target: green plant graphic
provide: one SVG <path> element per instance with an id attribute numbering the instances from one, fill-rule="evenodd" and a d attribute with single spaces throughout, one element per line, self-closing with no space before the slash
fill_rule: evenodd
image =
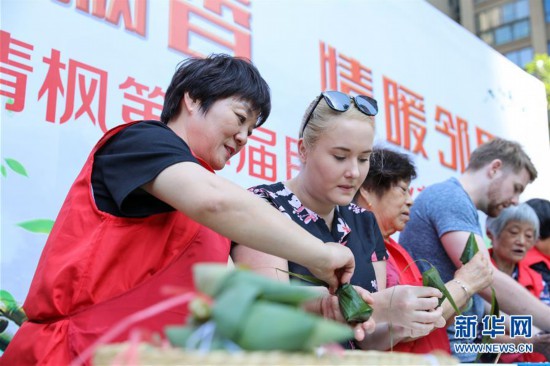
<path id="1" fill-rule="evenodd" d="M 54 223 L 54 221 L 49 219 L 34 219 L 36 220 L 32 220 L 19 223 L 17 225 L 23 228 L 24 229 L 34 233 L 43 233 L 48 234 L 50 233 Z"/>
<path id="2" fill-rule="evenodd" d="M 26 230 L 35 233 L 41 233 L 48 234 L 50 233 L 54 223 L 54 221 L 49 219 L 35 219 L 27 221 L 22 222 L 15 224 Z M 4 161 L 6 165 L 1 164 L 0 169 L 1 174 L 3 177 L 7 177 L 7 171 L 6 166 L 12 171 L 18 174 L 23 176 L 28 177 L 27 171 L 22 163 L 12 158 L 5 158 Z"/>
<path id="3" fill-rule="evenodd" d="M 7 166 L 13 171 L 18 174 L 28 177 L 27 171 L 26 170 L 22 164 L 18 161 L 14 159 L 9 158 L 5 158 L 4 160 Z M 3 163 L 1 166 L 1 172 L 4 177 L 8 176 L 7 175 L 7 170 Z"/>

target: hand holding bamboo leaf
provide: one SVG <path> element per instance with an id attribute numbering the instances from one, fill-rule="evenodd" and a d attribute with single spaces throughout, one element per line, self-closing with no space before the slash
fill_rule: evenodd
<path id="1" fill-rule="evenodd" d="M 442 310 L 438 305 L 438 301 L 442 294 L 438 289 L 430 287 L 415 286 L 409 285 L 398 285 L 372 294 L 375 303 L 373 315 L 376 322 L 386 322 L 412 330 L 418 334 L 426 335 L 435 327 L 439 328 L 445 326 L 445 321 L 442 316 Z"/>
<path id="2" fill-rule="evenodd" d="M 373 318 L 371 317 L 363 321 L 353 321 L 349 322 L 344 316 L 340 307 L 340 298 L 335 295 L 329 294 L 327 289 L 323 287 L 314 287 L 324 295 L 319 298 L 304 302 L 303 308 L 309 312 L 322 315 L 325 318 L 335 320 L 342 323 L 347 323 L 351 326 L 353 326 L 355 340 L 362 341 L 366 335 L 372 333 L 376 328 L 376 324 Z M 373 304 L 374 300 L 371 293 L 364 289 L 358 286 L 353 286 L 357 295 L 361 298 L 363 303 L 369 306 Z"/>
<path id="3" fill-rule="evenodd" d="M 441 278 L 439 273 L 436 268 L 437 267 L 432 266 L 432 267 L 422 273 L 423 281 L 423 285 L 436 288 L 440 290 L 444 295 L 438 300 L 438 306 L 441 306 L 442 302 L 447 298 L 449 302 L 457 314 L 461 314 L 460 310 L 457 306 L 452 296 L 449 292 Z"/>
<path id="4" fill-rule="evenodd" d="M 374 320 L 370 320 L 373 310 L 369 303 L 373 304 L 373 299 L 370 293 L 366 290 L 358 286 L 354 286 L 348 283 L 340 286 L 337 290 L 334 296 L 328 293 L 323 297 L 318 299 L 318 308 L 312 312 L 320 314 L 326 318 L 348 323 L 355 324 L 355 339 L 360 341 L 364 338 L 365 334 L 373 332 L 375 328 L 375 324 Z M 283 272 L 292 277 L 298 278 L 306 282 L 314 284 L 319 286 L 328 287 L 327 283 L 313 276 L 295 273 L 280 269 L 276 270 Z M 306 304 L 309 310 L 312 310 L 311 304 Z"/>
<path id="5" fill-rule="evenodd" d="M 457 270 L 454 277 L 457 280 L 467 289 L 470 296 L 478 292 L 491 285 L 492 281 L 492 267 L 487 258 L 482 252 L 477 252 L 468 262 Z"/>
<path id="6" fill-rule="evenodd" d="M 324 243 L 321 249 L 324 251 L 328 251 L 334 254 L 329 254 L 327 258 L 334 262 L 324 267 L 337 269 L 336 271 L 332 272 L 330 277 L 325 268 L 308 267 L 311 273 L 316 277 L 323 280 L 328 284 L 329 292 L 334 294 L 340 285 L 340 284 L 349 283 L 353 274 L 355 266 L 355 258 L 348 248 L 338 243 Z M 344 255 L 345 254 L 351 254 L 351 258 Z M 346 252 L 342 249 L 347 249 L 347 252 Z"/>

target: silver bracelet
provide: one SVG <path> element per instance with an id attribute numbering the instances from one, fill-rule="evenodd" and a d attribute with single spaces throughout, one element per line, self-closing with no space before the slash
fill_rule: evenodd
<path id="1" fill-rule="evenodd" d="M 468 298 L 472 296 L 469 290 L 461 281 L 457 279 L 453 279 L 453 282 L 456 282 L 463 290 Z"/>

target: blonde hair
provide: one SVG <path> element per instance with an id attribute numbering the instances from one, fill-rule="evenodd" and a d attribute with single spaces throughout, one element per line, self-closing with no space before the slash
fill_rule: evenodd
<path id="1" fill-rule="evenodd" d="M 374 117 L 366 115 L 358 109 L 353 101 L 350 101 L 351 104 L 349 110 L 342 112 L 331 109 L 321 95 L 310 103 L 303 116 L 299 131 L 303 130 L 302 135 L 303 140 L 306 147 L 313 147 L 323 132 L 333 125 L 331 119 L 344 116 L 351 119 L 361 120 L 372 124 L 373 128 L 375 127 L 374 121 Z M 310 113 L 313 107 L 314 109 L 308 121 L 306 120 Z M 304 130 L 304 124 L 307 122 L 307 125 Z M 321 99 L 317 105 L 317 102 L 319 97 Z"/>
<path id="2" fill-rule="evenodd" d="M 507 140 L 500 138 L 496 138 L 479 146 L 472 152 L 468 166 L 466 170 L 473 171 L 477 171 L 496 159 L 500 159 L 505 167 L 509 168 L 515 173 L 519 173 L 522 169 L 526 169 L 530 177 L 530 182 L 533 182 L 537 177 L 537 171 L 533 163 L 520 144 L 516 142 Z"/>

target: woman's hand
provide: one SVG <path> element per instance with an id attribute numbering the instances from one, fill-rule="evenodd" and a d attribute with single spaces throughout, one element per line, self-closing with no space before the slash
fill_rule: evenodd
<path id="1" fill-rule="evenodd" d="M 328 293 L 327 289 L 324 288 L 319 291 L 323 291 L 324 295 L 320 298 L 309 301 L 304 305 L 304 310 L 321 315 L 325 318 L 334 320 L 339 322 L 346 323 L 346 322 L 341 312 L 337 296 Z M 371 317 L 370 319 L 362 323 L 349 324 L 354 328 L 354 336 L 357 341 L 360 341 L 364 339 L 366 334 L 372 333 L 375 329 L 376 325 L 374 319 Z M 366 303 L 372 306 L 374 302 L 372 295 L 366 290 L 358 286 L 353 286 Z"/>
<path id="2" fill-rule="evenodd" d="M 373 315 L 376 321 L 386 321 L 394 325 L 403 327 L 409 329 L 409 337 L 414 338 L 429 334 L 433 329 L 444 327 L 446 322 L 442 315 L 442 309 L 438 305 L 438 299 L 443 295 L 440 291 L 431 287 L 427 287 L 403 285 L 398 285 L 373 294 L 375 303 Z"/>
<path id="3" fill-rule="evenodd" d="M 471 260 L 456 271 L 454 278 L 458 280 L 471 291 L 470 296 L 478 292 L 491 285 L 493 278 L 493 266 L 482 252 L 478 252 Z"/>
<path id="4" fill-rule="evenodd" d="M 338 243 L 325 243 L 318 248 L 314 249 L 319 254 L 322 256 L 317 265 L 307 267 L 314 276 L 322 280 L 328 284 L 330 293 L 334 293 L 340 284 L 349 283 L 353 274 L 355 266 L 355 262 L 354 257 L 350 249 L 343 245 Z"/>

